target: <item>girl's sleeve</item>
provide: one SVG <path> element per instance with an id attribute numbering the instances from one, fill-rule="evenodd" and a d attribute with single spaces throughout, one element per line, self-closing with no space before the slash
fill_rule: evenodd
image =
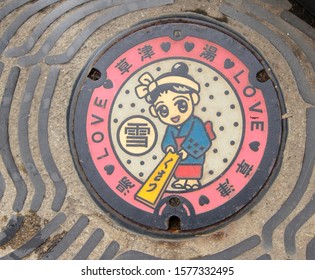
<path id="1" fill-rule="evenodd" d="M 205 154 L 210 147 L 211 145 L 211 141 L 205 129 L 204 125 L 201 120 L 197 119 L 195 119 L 187 136 L 184 142 L 183 141 L 182 147 L 189 155 L 195 158 L 199 158 L 201 156 Z"/>
<path id="2" fill-rule="evenodd" d="M 172 146 L 176 152 L 176 147 L 177 147 L 173 134 L 172 127 L 169 126 L 166 130 L 166 132 L 162 141 L 162 149 L 165 153 L 167 147 Z"/>

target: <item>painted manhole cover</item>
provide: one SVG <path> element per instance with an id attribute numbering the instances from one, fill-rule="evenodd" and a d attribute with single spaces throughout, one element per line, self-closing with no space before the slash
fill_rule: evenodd
<path id="1" fill-rule="evenodd" d="M 101 206 L 130 227 L 167 235 L 190 234 L 203 231 L 229 218 L 249 203 L 265 185 L 274 169 L 280 149 L 282 128 L 280 98 L 272 73 L 260 55 L 239 36 L 218 24 L 197 19 L 176 17 L 154 20 L 137 26 L 104 45 L 91 60 L 78 80 L 73 96 L 69 118 L 69 124 L 72 153 L 81 177 L 90 193 Z"/>

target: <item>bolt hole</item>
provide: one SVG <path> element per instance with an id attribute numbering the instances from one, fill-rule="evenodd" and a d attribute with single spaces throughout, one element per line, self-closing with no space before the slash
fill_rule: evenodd
<path id="1" fill-rule="evenodd" d="M 177 231 L 181 230 L 181 221 L 179 217 L 175 216 L 171 216 L 169 219 L 169 223 L 168 226 L 169 224 L 168 230 L 171 231 Z"/>
<path id="2" fill-rule="evenodd" d="M 180 38 L 182 36 L 182 32 L 179 30 L 175 30 L 174 33 L 174 37 L 176 38 Z"/>
<path id="3" fill-rule="evenodd" d="M 171 198 L 169 201 L 169 205 L 173 207 L 178 207 L 181 203 L 179 198 L 175 197 Z"/>
<path id="4" fill-rule="evenodd" d="M 88 75 L 88 76 L 91 80 L 96 81 L 100 79 L 101 77 L 101 72 L 95 68 L 92 68 L 89 74 Z"/>
<path id="5" fill-rule="evenodd" d="M 268 81 L 270 78 L 265 70 L 264 69 L 260 71 L 259 71 L 256 76 L 256 78 L 258 81 L 263 83 L 264 82 Z"/>

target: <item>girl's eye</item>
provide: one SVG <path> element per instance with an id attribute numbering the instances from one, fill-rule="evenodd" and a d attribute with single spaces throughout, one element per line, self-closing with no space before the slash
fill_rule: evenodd
<path id="1" fill-rule="evenodd" d="M 174 105 L 178 107 L 178 110 L 182 113 L 183 113 L 187 112 L 188 108 L 188 104 L 187 101 L 186 101 L 182 99 L 183 100 L 178 100 Z"/>
<path id="2" fill-rule="evenodd" d="M 164 106 L 160 106 L 157 110 L 160 115 L 161 116 L 165 118 L 166 117 L 169 115 L 169 111 L 167 106 L 163 105 Z"/>

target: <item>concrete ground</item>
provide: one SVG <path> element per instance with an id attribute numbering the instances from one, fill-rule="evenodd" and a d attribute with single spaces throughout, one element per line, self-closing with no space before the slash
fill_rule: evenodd
<path id="1" fill-rule="evenodd" d="M 0 151 L 0 258 L 7 259 L 192 259 L 315 259 L 315 174 L 314 170 L 315 151 L 313 145 L 315 141 L 315 34 L 314 29 L 288 11 L 291 6 L 288 1 L 254 0 L 192 0 L 76 1 L 39 0 L 35 1 L 3 0 L 0 4 Z M 73 163 L 68 142 L 67 127 L 67 111 L 75 80 L 95 50 L 112 37 L 142 20 L 182 12 L 192 12 L 202 14 L 219 21 L 240 34 L 260 51 L 275 74 L 285 99 L 286 112 L 283 116 L 288 122 L 288 132 L 280 170 L 271 186 L 256 198 L 249 210 L 237 216 L 223 227 L 204 235 L 178 240 L 159 239 L 130 231 L 119 224 L 95 204 L 80 179 Z"/>

